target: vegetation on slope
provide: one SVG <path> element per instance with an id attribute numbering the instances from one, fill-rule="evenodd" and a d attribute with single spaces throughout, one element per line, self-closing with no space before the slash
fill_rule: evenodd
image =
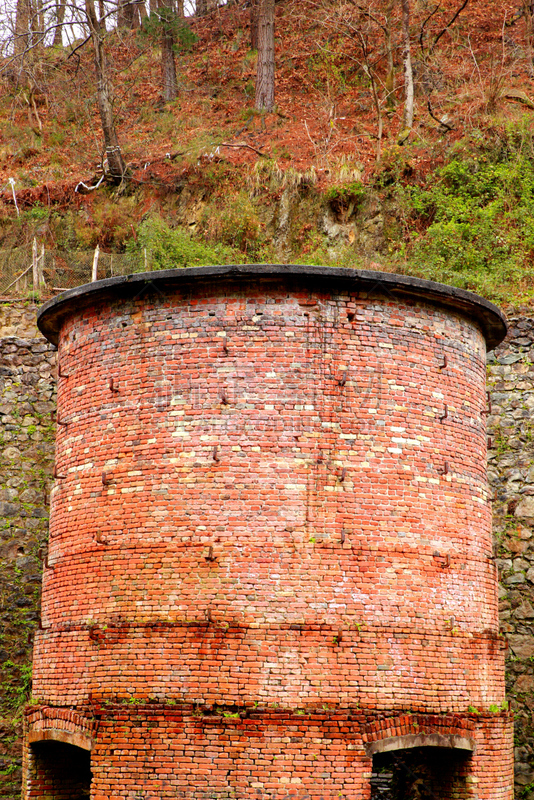
<path id="1" fill-rule="evenodd" d="M 64 286 L 88 279 L 92 248 L 101 248 L 101 275 L 180 265 L 248 260 L 338 264 L 411 273 L 472 289 L 502 303 L 522 301 L 532 296 L 534 151 L 532 128 L 534 85 L 528 21 L 514 3 L 474 1 L 455 16 L 461 5 L 448 0 L 436 9 L 425 2 L 414 4 L 410 28 L 415 80 L 415 119 L 411 131 L 403 129 L 404 95 L 400 9 L 385 0 L 369 0 L 360 6 L 340 0 L 285 0 L 277 4 L 276 112 L 262 115 L 253 108 L 256 52 L 249 50 L 248 11 L 239 3 L 228 4 L 202 18 L 191 18 L 178 57 L 179 98 L 162 104 L 158 41 L 149 31 L 110 30 L 106 42 L 112 73 L 116 125 L 129 172 L 122 186 L 86 190 L 99 182 L 103 165 L 90 52 L 55 46 L 44 48 L 33 58 L 27 83 L 14 81 L 11 60 L 6 58 L 1 136 L 0 242 L 6 267 L 1 292 L 25 264 L 33 238 L 54 255 L 50 284 Z"/>

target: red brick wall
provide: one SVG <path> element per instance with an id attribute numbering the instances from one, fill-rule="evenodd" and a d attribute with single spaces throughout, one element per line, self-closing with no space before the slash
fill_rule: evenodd
<path id="1" fill-rule="evenodd" d="M 491 556 L 490 512 L 485 471 L 485 342 L 477 324 L 450 310 L 421 301 L 299 290 L 274 282 L 240 286 L 227 281 L 83 306 L 61 328 L 59 355 L 57 474 L 51 509 L 49 567 L 44 577 L 42 629 L 36 640 L 34 693 L 44 704 L 80 706 L 128 700 L 224 707 L 227 714 L 264 709 L 257 719 L 236 721 L 244 766 L 237 767 L 231 785 L 240 797 L 262 784 L 274 797 L 290 788 L 314 797 L 367 796 L 370 765 L 360 738 L 345 738 L 346 711 L 357 706 L 369 713 L 410 711 L 466 713 L 470 705 L 483 711 L 504 701 L 503 655 L 498 633 L 495 568 Z M 204 722 L 180 723 L 180 736 L 161 710 L 142 759 L 130 737 L 131 714 L 124 710 L 125 737 L 115 756 L 99 738 L 93 755 L 95 799 L 130 797 L 129 788 L 155 780 L 169 783 L 147 797 L 207 797 L 211 786 L 223 791 L 232 759 L 215 725 L 208 737 Z M 177 782 L 163 765 L 147 778 L 148 763 L 157 750 L 186 775 Z M 271 719 L 270 707 L 290 711 L 299 744 L 288 749 L 287 720 Z M 123 722 L 116 713 L 105 712 L 103 726 L 111 747 Z M 316 737 L 337 743 L 318 757 L 323 774 L 311 755 Z M 506 797 L 512 763 L 503 758 L 504 793 L 481 793 L 479 797 Z M 137 765 L 133 771 L 118 766 L 123 749 Z M 306 713 L 324 707 L 331 710 L 312 723 Z M 283 769 L 272 760 L 277 747 L 284 759 Z"/>
<path id="2" fill-rule="evenodd" d="M 509 715 L 496 715 L 480 721 L 477 738 L 477 749 L 473 756 L 471 770 L 471 784 L 474 792 L 482 800 L 487 798 L 493 800 L 507 800 L 512 796 L 511 785 L 513 770 L 513 725 Z"/>
<path id="3" fill-rule="evenodd" d="M 92 800 L 125 800 L 140 797 L 144 799 L 236 797 L 306 800 L 310 798 L 369 797 L 372 762 L 365 749 L 367 743 L 412 732 L 467 736 L 478 743 L 473 758 L 459 759 L 467 779 L 454 787 L 455 791 L 435 794 L 440 799 L 477 797 L 481 800 L 504 800 L 510 797 L 509 785 L 512 768 L 511 726 L 508 714 L 423 715 L 407 714 L 396 717 L 381 717 L 368 710 L 318 709 L 306 712 L 267 708 L 230 711 L 222 707 L 210 709 L 184 704 L 93 704 L 87 710 L 88 718 L 79 728 L 83 734 L 92 725 L 95 743 L 91 758 L 93 778 Z M 45 785 L 51 785 L 50 774 L 57 774 L 56 766 L 44 770 L 38 762 L 37 778 L 29 782 L 28 798 L 49 798 Z M 35 759 L 29 747 L 31 766 L 35 769 Z M 37 712 L 29 711 L 29 727 Z M 441 750 L 441 761 L 449 754 Z"/>

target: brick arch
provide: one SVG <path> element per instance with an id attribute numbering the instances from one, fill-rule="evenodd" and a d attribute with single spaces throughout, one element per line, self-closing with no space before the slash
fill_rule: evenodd
<path id="1" fill-rule="evenodd" d="M 45 707 L 34 709 L 29 709 L 26 720 L 27 728 L 27 736 L 29 744 L 48 741 L 56 741 L 76 746 L 84 750 L 91 751 L 93 745 L 94 729 L 94 721 L 69 709 L 65 709 Z"/>
<path id="2" fill-rule="evenodd" d="M 470 739 L 464 736 L 433 734 L 423 734 L 390 737 L 365 745 L 367 755 L 370 756 L 380 753 L 412 748 L 419 747 L 431 747 L 450 748 L 472 753 L 475 749 L 475 743 Z"/>
<path id="3" fill-rule="evenodd" d="M 457 715 L 440 715 L 406 714 L 400 716 L 381 719 L 367 726 L 363 736 L 365 750 L 368 757 L 380 753 L 419 747 L 433 747 L 448 748 L 471 753 L 476 752 L 476 743 L 474 735 L 475 727 L 473 721 Z"/>

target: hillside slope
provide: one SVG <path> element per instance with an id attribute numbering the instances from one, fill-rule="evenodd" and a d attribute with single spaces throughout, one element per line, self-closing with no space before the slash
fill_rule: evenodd
<path id="1" fill-rule="evenodd" d="M 35 50 L 24 74 L 14 77 L 15 62 L 5 59 L 0 152 L 0 247 L 4 250 L 3 292 L 27 263 L 32 239 L 45 248 L 50 285 L 70 286 L 89 279 L 92 248 L 101 247 L 100 275 L 161 266 L 183 252 L 182 263 L 246 260 L 350 264 L 365 267 L 378 261 L 385 270 L 409 272 L 475 289 L 501 302 L 531 297 L 533 162 L 534 79 L 526 22 L 515 2 L 472 0 L 466 5 L 446 0 L 438 8 L 426 2 L 413 3 L 411 31 L 417 111 L 412 131 L 402 131 L 404 97 L 400 13 L 395 4 L 388 28 L 385 0 L 372 0 L 360 5 L 342 0 L 282 0 L 276 6 L 276 113 L 264 115 L 253 111 L 256 54 L 249 49 L 249 10 L 240 2 L 224 6 L 208 16 L 188 19 L 190 46 L 177 54 L 180 94 L 174 103 L 162 105 L 158 43 L 146 33 L 111 30 L 106 38 L 119 139 L 130 171 L 122 187 L 83 188 L 97 185 L 102 173 L 102 145 L 90 47 Z M 388 29 L 394 70 L 388 76 Z"/>
<path id="2" fill-rule="evenodd" d="M 405 138 L 402 131 L 403 85 L 400 19 L 391 20 L 396 85 L 388 103 L 384 0 L 358 4 L 331 0 L 283 0 L 277 3 L 277 113 L 259 116 L 253 109 L 255 54 L 249 50 L 248 9 L 238 2 L 189 23 L 198 41 L 177 57 L 181 93 L 175 103 L 162 105 L 157 44 L 133 31 L 110 31 L 107 41 L 118 133 L 131 173 L 123 185 L 86 191 L 79 183 L 95 186 L 101 178 L 102 138 L 96 104 L 91 50 L 47 47 L 28 65 L 32 94 L 5 58 L 0 103 L 0 296 L 36 299 L 29 275 L 16 280 L 29 266 L 33 242 L 44 258 L 46 284 L 39 296 L 89 280 L 95 247 L 100 246 L 99 277 L 151 267 L 224 261 L 296 261 L 372 267 L 412 273 L 477 290 L 508 307 L 532 301 L 534 244 L 534 78 L 524 16 L 519 15 L 519 0 L 471 0 L 448 28 L 462 1 L 414 2 L 411 34 L 416 86 L 416 116 L 413 131 Z M 6 637 L 0 644 L 4 658 L 0 777 L 2 797 L 18 797 L 20 710 L 28 689 L 32 631 L 38 619 L 40 551 L 46 537 L 46 515 L 52 468 L 50 406 L 53 402 L 52 356 L 29 328 L 35 308 L 5 302 L 2 315 L 18 317 L 0 325 L 5 349 L 2 501 L 7 522 L 1 539 Z M 531 422 L 533 322 L 528 304 L 515 317 L 511 337 L 489 364 L 492 394 L 490 474 L 495 493 L 496 548 L 503 583 L 501 594 L 503 629 L 511 640 L 507 679 L 517 720 L 517 776 L 519 797 L 534 798 L 534 751 L 532 740 L 534 561 L 532 522 L 520 502 L 533 492 Z M 15 458 L 22 471 L 13 478 Z"/>

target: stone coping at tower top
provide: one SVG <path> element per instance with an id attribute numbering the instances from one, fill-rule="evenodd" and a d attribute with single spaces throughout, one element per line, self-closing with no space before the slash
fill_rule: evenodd
<path id="1" fill-rule="evenodd" d="M 358 292 L 389 296 L 400 299 L 418 299 L 451 309 L 478 323 L 485 337 L 487 349 L 491 350 L 503 340 L 507 331 L 506 318 L 499 308 L 477 294 L 458 288 L 409 276 L 383 272 L 321 266 L 261 264 L 192 267 L 140 273 L 100 280 L 71 289 L 48 301 L 38 312 L 38 327 L 52 343 L 57 345 L 61 326 L 66 318 L 86 307 L 121 298 L 141 297 L 150 287 L 164 296 L 166 288 L 193 290 L 195 286 L 204 288 L 222 281 L 234 281 L 239 284 L 248 283 L 264 283 L 285 281 L 300 291 L 304 289 L 321 291 Z"/>

